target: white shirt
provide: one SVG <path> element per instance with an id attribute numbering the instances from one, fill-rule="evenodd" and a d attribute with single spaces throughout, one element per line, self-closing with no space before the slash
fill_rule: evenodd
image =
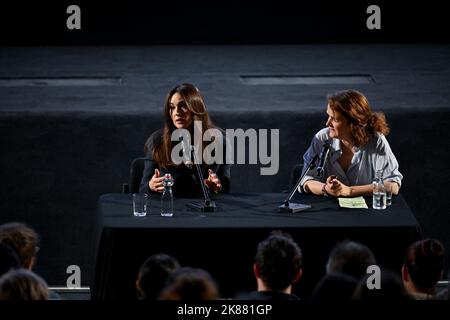
<path id="1" fill-rule="evenodd" d="M 338 180 L 348 186 L 364 185 L 371 184 L 373 181 L 377 170 L 383 170 L 383 180 L 388 181 L 396 182 L 400 187 L 403 176 L 398 170 L 399 165 L 384 135 L 380 133 L 370 139 L 366 145 L 359 147 L 355 147 L 355 152 L 346 173 L 339 164 L 338 159 L 342 154 L 340 139 L 329 138 L 329 128 L 324 128 L 315 135 L 309 147 L 303 157 L 304 165 L 302 174 L 307 169 L 306 167 L 313 157 L 320 154 L 322 149 L 323 144 L 327 141 L 331 141 L 331 145 L 323 176 L 319 177 L 315 168 L 311 170 L 301 181 L 301 188 L 307 180 L 317 180 L 323 182 L 331 175 L 336 175 Z M 301 192 L 300 186 L 299 191 Z"/>

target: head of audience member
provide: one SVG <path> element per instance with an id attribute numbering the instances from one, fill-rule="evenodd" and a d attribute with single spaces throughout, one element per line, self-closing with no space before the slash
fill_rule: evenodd
<path id="1" fill-rule="evenodd" d="M 219 291 L 216 282 L 208 272 L 202 269 L 189 267 L 181 267 L 171 273 L 159 297 L 162 300 L 183 300 L 188 301 L 211 300 L 219 299 Z"/>
<path id="2" fill-rule="evenodd" d="M 366 97 L 360 92 L 353 90 L 344 90 L 328 96 L 328 104 L 327 109 L 328 119 L 326 124 L 329 129 L 330 137 L 342 140 L 353 141 L 356 146 L 364 146 L 374 134 L 378 132 L 387 135 L 389 130 L 384 113 L 372 112 L 370 105 Z"/>
<path id="3" fill-rule="evenodd" d="M 332 250 L 329 256 L 326 268 L 327 273 L 338 272 L 352 276 L 358 280 L 366 274 L 368 266 L 376 264 L 376 260 L 374 255 L 368 247 L 360 243 L 347 240 L 337 244 Z"/>
<path id="4" fill-rule="evenodd" d="M 300 279 L 302 274 L 302 252 L 298 245 L 289 234 L 277 231 L 270 233 L 272 234 L 258 244 L 253 268 L 257 283 L 257 291 L 274 291 L 291 294 L 292 290 L 292 285 Z"/>
<path id="5" fill-rule="evenodd" d="M 379 284 L 379 288 L 376 287 L 372 287 L 372 285 L 376 285 L 376 281 L 372 280 L 373 275 L 367 275 L 361 278 L 358 283 L 352 297 L 353 300 L 360 300 L 383 301 L 400 301 L 411 300 L 411 296 L 407 292 L 401 280 L 400 276 L 395 273 L 391 271 L 386 270 L 382 270 L 380 274 Z M 368 285 L 370 282 L 371 286 Z"/>
<path id="6" fill-rule="evenodd" d="M 48 300 L 49 296 L 48 286 L 43 279 L 31 271 L 21 268 L 22 269 L 12 270 L 0 277 L 0 300 Z"/>
<path id="7" fill-rule="evenodd" d="M 166 281 L 171 273 L 175 270 L 180 267 L 179 263 L 176 258 L 166 254 L 155 254 L 148 258 L 142 265 L 139 270 L 136 285 L 137 292 L 140 299 L 153 300 L 157 298 L 163 288 Z"/>
<path id="8" fill-rule="evenodd" d="M 1 243 L 0 244 L 0 276 L 6 273 L 12 269 L 17 269 L 21 267 L 19 258 L 16 252 L 8 245 Z"/>
<path id="9" fill-rule="evenodd" d="M 36 261 L 36 255 L 39 249 L 38 245 L 39 239 L 38 235 L 33 229 L 26 225 L 22 223 L 12 222 L 0 225 L 0 242 L 9 246 L 14 249 L 19 257 L 21 265 L 23 268 L 31 270 Z"/>
<path id="10" fill-rule="evenodd" d="M 324 275 L 315 288 L 312 295 L 312 300 L 319 301 L 344 301 L 351 300 L 354 291 L 358 283 L 356 279 L 349 275 L 343 273 L 335 272 Z"/>
<path id="11" fill-rule="evenodd" d="M 422 294 L 433 296 L 436 294 L 436 287 L 437 283 L 441 278 L 443 274 L 445 249 L 443 245 L 440 241 L 433 239 L 427 239 L 425 240 L 417 241 L 409 246 L 406 253 L 402 269 L 402 279 L 405 286 L 409 293 L 413 295 L 417 298 Z"/>

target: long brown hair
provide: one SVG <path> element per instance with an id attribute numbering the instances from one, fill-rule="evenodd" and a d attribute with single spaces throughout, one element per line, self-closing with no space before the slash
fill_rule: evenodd
<path id="1" fill-rule="evenodd" d="M 213 125 L 206 108 L 204 100 L 198 88 L 191 84 L 187 83 L 183 83 L 170 90 L 165 99 L 164 112 L 164 127 L 161 141 L 154 144 L 152 152 L 153 154 L 153 158 L 160 167 L 166 168 L 174 165 L 171 159 L 171 153 L 173 145 L 179 142 L 171 142 L 171 134 L 176 128 L 173 123 L 170 113 L 170 102 L 173 95 L 177 93 L 180 95 L 185 102 L 188 109 L 191 112 L 193 119 L 191 126 L 188 130 L 193 134 L 194 121 L 202 121 L 202 132 L 204 133 L 207 129 L 212 128 Z M 203 141 L 202 145 L 202 149 L 204 148 L 205 144 Z"/>
<path id="2" fill-rule="evenodd" d="M 371 137 L 377 132 L 387 135 L 389 132 L 389 128 L 384 113 L 380 112 L 372 112 L 370 105 L 366 97 L 360 92 L 353 90 L 346 90 L 328 96 L 328 104 L 333 111 L 341 113 L 349 122 L 352 137 L 356 146 L 362 146 L 368 143 Z"/>

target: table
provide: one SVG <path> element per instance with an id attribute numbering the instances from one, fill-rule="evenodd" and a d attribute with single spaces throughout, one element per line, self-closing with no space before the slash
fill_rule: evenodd
<path id="1" fill-rule="evenodd" d="M 257 244 L 273 230 L 289 232 L 302 249 L 304 258 L 302 279 L 294 287 L 294 293 L 304 298 L 308 298 L 318 280 L 324 274 L 327 257 L 336 242 L 348 239 L 364 243 L 372 249 L 382 270 L 386 268 L 396 271 L 400 270 L 405 251 L 410 243 L 421 238 L 421 228 L 402 196 L 394 197 L 392 206 L 385 210 L 340 208 L 336 199 L 315 196 L 295 195 L 292 201 L 312 205 L 311 209 L 297 213 L 279 213 L 277 209 L 287 195 L 282 193 L 263 193 L 259 194 L 220 194 L 213 196 L 219 211 L 212 213 L 192 212 L 186 204 L 200 199 L 175 198 L 174 203 L 174 217 L 160 217 L 160 199 L 157 194 L 150 197 L 150 214 L 143 218 L 134 217 L 132 213 L 132 199 L 130 194 L 106 194 L 99 197 L 98 206 L 99 239 L 92 295 L 93 299 L 136 299 L 134 285 L 139 267 L 146 258 L 155 253 L 166 253 L 177 257 L 182 265 L 203 268 L 209 271 L 218 283 L 222 297 L 232 297 L 239 293 L 255 290 L 256 284 L 252 271 Z M 369 209 L 372 201 L 366 198 Z"/>

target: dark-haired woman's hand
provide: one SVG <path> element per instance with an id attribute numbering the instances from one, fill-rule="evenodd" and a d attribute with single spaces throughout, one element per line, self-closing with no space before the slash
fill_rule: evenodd
<path id="1" fill-rule="evenodd" d="M 217 193 L 221 191 L 222 187 L 221 183 L 216 173 L 214 173 L 210 168 L 208 171 L 208 179 L 205 179 L 204 182 L 207 187 Z"/>
<path id="2" fill-rule="evenodd" d="M 160 175 L 160 171 L 157 169 L 155 169 L 155 173 L 154 174 L 149 182 L 149 187 L 151 191 L 158 192 L 162 192 L 164 189 L 163 183 L 164 177 L 161 177 Z"/>

